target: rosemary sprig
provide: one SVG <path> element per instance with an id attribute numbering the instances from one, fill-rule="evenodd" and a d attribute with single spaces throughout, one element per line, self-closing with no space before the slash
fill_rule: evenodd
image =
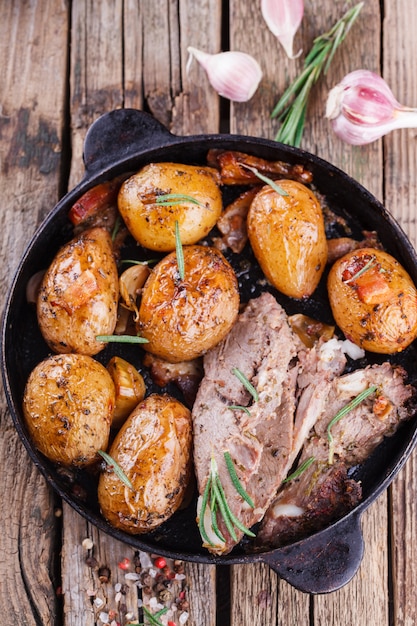
<path id="1" fill-rule="evenodd" d="M 349 283 L 356 280 L 358 278 L 370 269 L 376 265 L 376 259 L 375 255 L 372 255 L 372 256 L 362 268 L 356 272 L 348 279 L 343 282 L 348 283 Z"/>
<path id="2" fill-rule="evenodd" d="M 143 611 L 144 615 L 148 620 L 151 626 L 164 626 L 162 622 L 160 621 L 159 617 L 163 615 L 168 612 L 168 607 L 165 607 L 156 613 L 152 613 L 144 606 L 142 606 Z M 129 626 L 146 626 L 142 623 L 138 624 L 130 624 L 129 622 Z"/>
<path id="3" fill-rule="evenodd" d="M 178 269 L 181 280 L 183 281 L 185 277 L 184 258 L 183 253 L 183 249 L 180 236 L 179 225 L 178 221 L 176 219 L 175 224 L 175 238 L 176 252 Z"/>
<path id="4" fill-rule="evenodd" d="M 204 207 L 205 205 L 195 198 L 191 196 L 184 194 L 162 194 L 156 197 L 156 204 L 160 206 L 173 206 L 181 204 L 188 202 L 199 206 Z"/>
<path id="5" fill-rule="evenodd" d="M 231 410 L 239 410 L 243 411 L 248 415 L 250 416 L 251 415 L 250 411 L 247 407 L 239 405 L 230 405 L 226 408 L 228 408 Z"/>
<path id="6" fill-rule="evenodd" d="M 245 375 L 240 369 L 236 367 L 232 369 L 232 372 L 244 386 L 247 390 L 252 396 L 255 402 L 258 402 L 259 398 L 258 392 L 250 382 Z"/>
<path id="7" fill-rule="evenodd" d="M 285 91 L 273 110 L 271 116 L 278 119 L 282 124 L 275 138 L 279 142 L 300 147 L 305 121 L 307 105 L 311 89 L 317 81 L 322 73 L 326 74 L 337 49 L 344 40 L 363 7 L 364 2 L 360 2 L 345 13 L 341 19 L 327 32 L 315 38 L 311 49 L 304 61 L 303 70 L 295 80 Z"/>
<path id="8" fill-rule="evenodd" d="M 283 484 L 285 484 L 297 478 L 307 470 L 312 464 L 315 460 L 316 460 L 314 456 L 312 456 L 307 459 L 292 473 L 283 480 Z"/>
<path id="9" fill-rule="evenodd" d="M 135 490 L 131 482 L 122 469 L 112 457 L 106 452 L 102 450 L 98 450 L 98 454 L 102 457 L 109 467 L 113 470 L 116 475 L 122 482 L 126 486 L 133 491 Z"/>
<path id="10" fill-rule="evenodd" d="M 331 432 L 332 427 L 344 417 L 348 413 L 355 408 L 361 403 L 369 396 L 377 390 L 377 385 L 372 385 L 367 388 L 350 401 L 349 403 L 340 409 L 337 413 L 329 423 L 327 427 L 327 437 L 329 444 L 329 458 L 328 462 L 330 466 L 333 463 L 334 449 L 334 439 Z"/>
<path id="11" fill-rule="evenodd" d="M 233 461 L 229 452 L 225 450 L 224 457 L 229 474 L 234 486 L 236 490 L 241 496 L 249 505 L 252 509 L 255 506 L 253 501 L 242 485 L 237 475 L 235 467 Z"/>
<path id="12" fill-rule="evenodd" d="M 210 506 L 211 518 L 211 525 L 214 533 L 223 544 L 226 540 L 218 528 L 217 519 L 217 512 L 219 512 L 232 539 L 237 542 L 236 527 L 249 537 L 255 537 L 255 534 L 246 527 L 233 513 L 228 505 L 224 489 L 219 476 L 218 465 L 213 455 L 210 464 L 210 470 L 206 485 L 203 493 L 198 523 L 200 534 L 203 540 L 209 545 L 214 545 L 206 531 L 204 523 L 207 506 Z M 232 481 L 239 494 L 253 507 L 253 501 L 244 489 L 237 476 L 230 454 L 226 451 L 224 454 L 227 467 Z M 229 462 L 226 457 L 230 458 Z"/>
<path id="13" fill-rule="evenodd" d="M 284 196 L 288 196 L 289 194 L 273 180 L 260 172 L 256 168 L 243 163 L 242 162 L 241 166 L 253 172 L 255 176 L 268 185 L 275 191 L 280 195 Z"/>
<path id="14" fill-rule="evenodd" d="M 111 343 L 109 342 L 120 343 L 126 343 L 139 344 L 148 343 L 148 339 L 140 336 L 130 335 L 99 335 L 95 337 L 97 341 Z"/>
<path id="15" fill-rule="evenodd" d="M 113 229 L 111 234 L 111 238 L 112 242 L 114 242 L 119 231 L 121 226 L 121 219 L 119 215 L 117 215 Z"/>

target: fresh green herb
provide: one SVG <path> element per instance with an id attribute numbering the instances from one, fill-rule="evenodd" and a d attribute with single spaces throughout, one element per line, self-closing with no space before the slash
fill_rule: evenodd
<path id="1" fill-rule="evenodd" d="M 168 607 L 165 607 L 154 614 L 149 611 L 145 606 L 142 606 L 143 611 L 144 615 L 147 619 L 149 622 L 151 626 L 164 626 L 162 622 L 158 618 L 168 612 Z M 129 622 L 129 626 L 144 626 L 144 624 L 143 623 L 139 624 L 130 624 Z"/>
<path id="2" fill-rule="evenodd" d="M 334 450 L 334 439 L 331 432 L 332 427 L 344 417 L 348 413 L 355 408 L 361 403 L 369 396 L 377 390 L 377 385 L 372 385 L 357 395 L 353 400 L 343 407 L 337 413 L 330 422 L 327 427 L 327 436 L 329 444 L 329 462 L 330 466 L 333 462 Z"/>
<path id="3" fill-rule="evenodd" d="M 315 460 L 315 456 L 312 456 L 307 459 L 292 473 L 285 479 L 283 480 L 283 484 L 287 483 L 297 478 L 309 468 Z"/>
<path id="4" fill-rule="evenodd" d="M 231 410 L 239 410 L 243 411 L 250 416 L 251 415 L 250 411 L 247 407 L 239 405 L 230 405 L 227 407 Z"/>
<path id="5" fill-rule="evenodd" d="M 363 267 L 355 273 L 348 279 L 344 281 L 345 283 L 349 283 L 356 280 L 359 277 L 376 265 L 376 257 L 373 255 Z"/>
<path id="6" fill-rule="evenodd" d="M 271 116 L 278 119 L 282 124 L 275 138 L 279 142 L 300 147 L 305 122 L 307 105 L 311 89 L 319 78 L 322 72 L 326 75 L 336 50 L 345 38 L 363 7 L 364 2 L 360 2 L 345 13 L 343 17 L 326 33 L 319 36 L 314 40 L 312 48 L 304 60 L 304 66 L 302 71 L 292 84 L 288 87 L 273 110 Z"/>
<path id="7" fill-rule="evenodd" d="M 98 450 L 98 454 L 102 457 L 109 467 L 113 470 L 116 475 L 127 487 L 133 491 L 135 491 L 134 487 L 122 469 L 117 463 L 109 454 L 102 450 Z"/>
<path id="8" fill-rule="evenodd" d="M 181 280 L 183 281 L 185 276 L 183 249 L 180 236 L 179 225 L 178 221 L 176 219 L 175 224 L 175 238 L 176 252 L 178 269 Z"/>
<path id="9" fill-rule="evenodd" d="M 241 370 L 236 367 L 232 369 L 232 372 L 244 386 L 247 390 L 252 396 L 255 402 L 258 402 L 259 398 L 258 392 L 257 391 L 250 382 L 245 375 Z"/>
<path id="10" fill-rule="evenodd" d="M 124 343 L 130 343 L 135 344 L 148 343 L 148 339 L 139 336 L 129 335 L 99 335 L 95 337 L 97 341 L 105 342 Z"/>
<path id="11" fill-rule="evenodd" d="M 120 229 L 121 223 L 121 219 L 119 215 L 117 215 L 113 229 L 111 234 L 111 238 L 112 242 L 114 242 L 118 233 Z"/>
<path id="12" fill-rule="evenodd" d="M 251 171 L 262 181 L 267 184 L 275 191 L 279 194 L 283 196 L 288 196 L 289 194 L 273 180 L 265 175 L 259 172 L 256 168 L 242 163 L 241 166 Z"/>
<path id="13" fill-rule="evenodd" d="M 231 479 L 236 490 L 247 503 L 254 509 L 254 503 L 252 499 L 246 491 L 242 485 L 237 475 L 235 467 L 233 461 L 229 452 L 225 450 L 224 456 L 227 468 Z"/>
<path id="14" fill-rule="evenodd" d="M 156 204 L 160 206 L 173 206 L 181 204 L 185 202 L 189 202 L 205 208 L 205 205 L 198 200 L 192 196 L 187 195 L 183 194 L 163 194 L 156 197 Z"/>
<path id="15" fill-rule="evenodd" d="M 142 261 L 130 259 L 122 259 L 119 263 L 125 264 L 130 263 L 128 264 L 139 265 L 146 265 L 144 266 L 158 262 L 158 259 L 151 259 Z"/>
<path id="16" fill-rule="evenodd" d="M 209 476 L 203 493 L 198 525 L 201 536 L 206 543 L 210 545 L 214 545 L 206 531 L 204 523 L 207 506 L 210 505 L 211 517 L 211 525 L 214 533 L 223 544 L 226 540 L 218 528 L 217 519 L 218 510 L 230 535 L 234 541 L 238 541 L 234 528 L 237 528 L 250 537 L 255 537 L 254 533 L 245 526 L 240 521 L 232 512 L 227 502 L 225 493 L 219 476 L 217 462 L 212 455 Z M 240 487 L 238 491 L 242 496 L 242 491 L 247 495 L 238 479 Z"/>

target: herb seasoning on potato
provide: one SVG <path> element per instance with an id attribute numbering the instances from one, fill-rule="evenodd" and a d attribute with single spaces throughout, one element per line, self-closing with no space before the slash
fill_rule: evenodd
<path id="1" fill-rule="evenodd" d="M 391 354 L 402 351 L 417 337 L 417 291 L 411 278 L 399 262 L 386 252 L 372 248 L 364 248 L 349 253 L 336 261 L 329 272 L 328 281 L 328 292 L 331 308 L 336 322 L 347 338 L 366 350 L 377 353 Z"/>
<path id="2" fill-rule="evenodd" d="M 269 185 L 263 186 L 251 203 L 247 219 L 249 239 L 256 258 L 268 280 L 283 294 L 296 299 L 308 298 L 315 291 L 326 265 L 327 259 L 327 247 L 323 216 L 320 204 L 313 192 L 301 183 L 291 180 L 279 180 L 279 186 L 286 195 L 278 193 Z"/>
<path id="3" fill-rule="evenodd" d="M 164 252 L 169 252 L 175 250 L 175 222 L 178 222 L 181 232 L 182 243 L 186 245 L 195 243 L 206 236 L 215 225 L 222 211 L 222 197 L 219 185 L 220 181 L 219 173 L 214 168 L 179 164 L 178 163 L 150 163 L 123 183 L 118 196 L 118 208 L 126 226 L 137 242 L 147 249 Z M 158 203 L 158 198 L 168 196 L 168 200 Z"/>
<path id="4" fill-rule="evenodd" d="M 140 402 L 119 431 L 109 451 L 111 457 L 124 473 L 134 488 L 128 488 L 111 468 L 107 468 L 100 476 L 98 490 L 98 498 L 101 510 L 106 519 L 117 528 L 132 534 L 146 533 L 160 525 L 174 513 L 182 503 L 191 475 L 191 458 L 192 436 L 191 413 L 182 403 L 168 395 L 152 394 Z"/>
<path id="5" fill-rule="evenodd" d="M 98 450 L 107 448 L 112 417 L 115 404 L 115 389 L 111 376 L 104 366 L 88 355 L 73 354 L 51 355 L 37 365 L 30 375 L 24 393 L 23 408 L 26 425 L 36 448 L 49 459 L 61 465 L 83 467 L 91 464 L 98 459 Z"/>

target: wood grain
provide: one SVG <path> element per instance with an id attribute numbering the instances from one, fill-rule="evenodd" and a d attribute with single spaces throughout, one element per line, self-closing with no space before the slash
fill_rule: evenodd
<path id="1" fill-rule="evenodd" d="M 0 50 L 2 70 L 0 78 L 0 167 L 2 202 L 0 214 L 1 239 L 0 290 L 3 303 L 14 271 L 28 241 L 40 220 L 57 201 L 60 179 L 60 153 L 62 145 L 62 124 L 64 105 L 67 32 L 66 8 L 59 3 L 46 2 L 16 3 L 0 2 Z M 60 581 L 55 579 L 55 543 L 57 539 L 53 497 L 44 480 L 30 460 L 13 427 L 2 392 L 0 418 L 0 473 L 2 500 L 0 544 L 1 557 L 0 570 L 0 610 L 4 624 L 15 624 L 25 620 L 26 625 L 53 624 L 58 616 L 57 586 Z M 48 30 L 41 27 L 48 20 Z"/>

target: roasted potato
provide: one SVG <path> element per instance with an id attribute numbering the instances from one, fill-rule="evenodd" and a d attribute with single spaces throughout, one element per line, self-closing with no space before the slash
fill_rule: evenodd
<path id="1" fill-rule="evenodd" d="M 397 353 L 407 347 L 417 337 L 417 291 L 410 276 L 397 260 L 385 252 L 374 248 L 365 248 L 350 252 L 334 263 L 328 275 L 328 291 L 331 308 L 336 322 L 347 338 L 364 349 L 373 352 L 387 354 Z"/>
<path id="2" fill-rule="evenodd" d="M 324 221 L 319 201 L 310 189 L 301 183 L 291 180 L 280 180 L 276 182 L 286 195 L 282 195 L 268 185 L 264 186 L 255 197 L 250 206 L 247 221 L 249 239 L 254 253 L 267 279 L 283 294 L 298 299 L 307 298 L 315 291 L 326 265 L 327 257 L 327 248 Z"/>
<path id="3" fill-rule="evenodd" d="M 207 167 L 168 163 L 151 163 L 123 183 L 118 196 L 118 205 L 120 213 L 128 229 L 135 239 L 145 248 L 157 251 L 167 252 L 175 250 L 175 222 L 178 222 L 182 243 L 186 245 L 195 243 L 209 233 L 216 223 L 222 211 L 222 198 L 219 185 L 220 178 L 217 170 Z M 167 204 L 157 204 L 159 199 Z M 163 199 L 167 194 L 171 197 Z"/>
<path id="4" fill-rule="evenodd" d="M 146 392 L 146 388 L 144 380 L 142 376 L 134 366 L 119 356 L 112 357 L 107 365 L 107 369 L 111 375 L 115 388 L 116 395 L 115 400 L 115 406 L 112 421 L 112 428 L 120 428 L 123 423 L 138 403 L 144 399 Z"/>
<path id="5" fill-rule="evenodd" d="M 139 313 L 138 332 L 150 342 L 142 345 L 145 350 L 172 363 L 190 360 L 200 356 L 224 338 L 233 325 L 237 317 L 239 306 L 239 295 L 237 279 L 231 266 L 216 248 L 195 245 L 183 247 L 184 267 L 184 281 L 180 276 L 176 252 L 172 253 L 163 258 L 154 268 L 143 288 Z"/>
<path id="6" fill-rule="evenodd" d="M 115 403 L 115 389 L 110 375 L 104 366 L 89 356 L 77 354 L 63 354 L 51 356 L 39 363 L 30 374 L 24 393 L 23 406 L 24 417 L 30 437 L 38 450 L 52 461 L 67 466 L 84 467 L 98 460 L 97 450 L 106 450 L 108 445 L 111 421 Z"/>
<path id="7" fill-rule="evenodd" d="M 45 274 L 40 287 L 37 303 L 37 316 L 40 329 L 45 340 L 55 353 L 80 353 L 90 355 L 96 354 L 105 347 L 104 343 L 96 340 L 96 336 L 112 334 L 117 321 L 118 287 L 117 267 L 113 256 L 111 237 L 104 228 L 94 228 L 85 231 L 60 249 Z"/>
<path id="8" fill-rule="evenodd" d="M 100 475 L 98 490 L 98 499 L 101 510 L 105 518 L 115 527 L 132 534 L 144 533 L 152 530 L 169 518 L 180 506 L 190 478 L 191 468 L 191 412 L 177 400 L 167 395 L 149 395 L 142 401 L 128 418 L 117 435 L 109 451 L 111 457 L 123 472 L 133 488 L 128 487 L 110 467 Z"/>

